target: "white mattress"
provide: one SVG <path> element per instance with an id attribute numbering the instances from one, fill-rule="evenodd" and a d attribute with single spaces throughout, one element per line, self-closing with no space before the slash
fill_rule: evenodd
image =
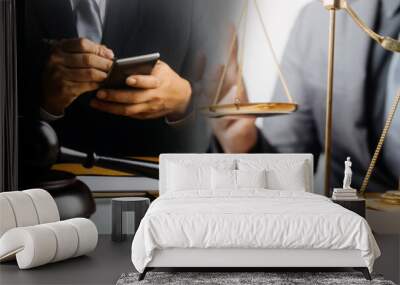
<path id="1" fill-rule="evenodd" d="M 219 197 L 205 196 L 199 196 L 196 191 L 188 191 L 176 193 L 167 193 L 154 201 L 140 225 L 132 243 L 132 261 L 138 271 L 142 272 L 153 258 L 156 249 L 182 248 L 196 248 L 200 249 L 217 248 L 278 249 L 310 249 L 359 250 L 368 268 L 372 271 L 374 260 L 381 254 L 367 222 L 362 217 L 335 204 L 323 196 L 304 192 L 288 191 L 278 191 L 250 189 Z"/>

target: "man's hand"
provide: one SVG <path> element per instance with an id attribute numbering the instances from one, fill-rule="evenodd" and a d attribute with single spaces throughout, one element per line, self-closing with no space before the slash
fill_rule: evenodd
<path id="1" fill-rule="evenodd" d="M 257 141 L 257 128 L 255 124 L 255 117 L 246 117 L 244 116 L 240 117 L 234 116 L 236 117 L 227 117 L 216 120 L 214 126 L 214 133 L 220 143 L 221 147 L 225 153 L 246 153 L 250 151 L 255 145 Z"/>
<path id="2" fill-rule="evenodd" d="M 247 153 L 256 145 L 258 137 L 257 132 L 257 128 L 255 124 L 256 118 L 252 116 L 230 116 L 221 118 L 211 120 L 211 122 L 214 134 L 218 140 L 222 148 L 225 153 Z M 229 103 L 233 101 L 236 96 L 243 100 L 248 101 L 244 91 L 237 93 L 237 88 L 235 85 L 219 104 Z"/>
<path id="3" fill-rule="evenodd" d="M 185 113 L 190 101 L 192 91 L 189 82 L 182 78 L 169 67 L 166 63 L 159 61 L 154 68 L 151 75 L 134 75 L 127 78 L 126 84 L 133 89 L 117 90 L 100 90 L 97 94 L 97 98 L 91 102 L 91 106 L 99 110 L 117 115 L 125 116 L 137 119 L 152 119 L 167 116 L 171 119 L 178 119 Z"/>
<path id="4" fill-rule="evenodd" d="M 97 90 L 101 82 L 107 77 L 107 73 L 113 64 L 112 60 L 114 56 L 113 52 L 105 46 L 98 44 L 86 39 L 70 39 L 63 40 L 56 44 L 53 52 L 50 56 L 44 71 L 42 84 L 43 88 L 42 107 L 48 112 L 55 115 L 63 114 L 65 109 L 79 96 L 86 92 Z"/>

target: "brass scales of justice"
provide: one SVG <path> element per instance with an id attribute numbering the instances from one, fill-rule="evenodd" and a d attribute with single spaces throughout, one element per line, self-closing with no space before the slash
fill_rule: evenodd
<path id="1" fill-rule="evenodd" d="M 330 192 L 330 181 L 332 153 L 332 117 L 333 113 L 334 77 L 335 41 L 336 35 L 336 13 L 339 9 L 345 11 L 364 32 L 386 50 L 396 53 L 400 53 L 400 42 L 392 38 L 379 35 L 368 27 L 351 7 L 347 0 L 319 0 L 322 4 L 329 12 L 330 19 L 329 24 L 328 70 L 327 82 L 326 103 L 325 154 L 326 158 L 325 163 L 325 168 L 324 191 L 325 196 L 329 196 Z M 229 59 L 234 51 L 236 37 L 233 37 L 229 50 L 227 64 L 225 64 L 222 73 L 214 99 L 213 104 L 203 109 L 204 113 L 211 118 L 216 118 L 228 116 L 237 116 L 250 115 L 258 117 L 265 117 L 281 115 L 287 115 L 296 112 L 298 107 L 290 93 L 286 80 L 284 76 L 270 38 L 257 0 L 254 0 L 254 5 L 256 9 L 258 17 L 261 23 L 268 47 L 272 55 L 273 61 L 288 102 L 242 103 L 237 95 L 233 104 L 218 104 L 221 94 L 223 83 L 227 72 Z M 392 104 L 392 107 L 387 119 L 375 151 L 360 190 L 360 194 L 364 195 L 383 146 L 385 140 L 393 121 L 394 116 L 400 104 L 400 89 Z M 242 82 L 244 48 L 242 48 L 239 58 L 239 69 L 237 82 L 237 86 L 241 86 Z M 247 25 L 247 20 L 249 0 L 245 0 L 237 27 L 240 27 L 244 17 Z M 398 196 L 389 192 L 381 196 L 388 199 L 394 199 L 393 196 Z M 245 26 L 242 40 L 246 39 L 246 26 Z"/>

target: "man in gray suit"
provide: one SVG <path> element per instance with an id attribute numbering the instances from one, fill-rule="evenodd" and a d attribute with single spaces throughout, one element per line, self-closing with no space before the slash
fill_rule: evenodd
<path id="1" fill-rule="evenodd" d="M 352 186 L 359 189 L 365 174 L 395 94 L 400 87 L 400 61 L 396 55 L 383 49 L 358 28 L 346 12 L 337 12 L 337 31 L 335 77 L 332 166 L 332 186 L 340 186 L 343 178 L 343 163 L 347 156 L 352 156 L 354 174 Z M 324 141 L 328 27 L 328 13 L 320 2 L 313 2 L 303 9 L 292 31 L 283 59 L 282 66 L 289 85 L 300 108 L 294 115 L 264 119 L 262 132 L 255 127 L 255 118 L 228 118 L 220 120 L 215 128 L 215 134 L 221 151 L 230 152 L 257 152 L 312 153 L 317 163 L 323 151 Z M 364 21 L 377 32 L 398 39 L 400 31 L 400 0 L 366 0 L 350 2 Z M 382 191 L 393 189 L 400 174 L 400 111 L 398 111 L 385 148 L 369 185 L 368 191 Z M 279 82 L 275 90 L 274 101 L 285 101 L 283 90 Z"/>

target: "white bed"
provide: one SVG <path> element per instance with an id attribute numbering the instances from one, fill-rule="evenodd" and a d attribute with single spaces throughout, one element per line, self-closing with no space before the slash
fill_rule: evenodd
<path id="1" fill-rule="evenodd" d="M 142 273 L 141 279 L 150 268 L 215 267 L 259 268 L 282 267 L 351 267 L 361 269 L 367 279 L 372 271 L 374 260 L 381 254 L 367 223 L 362 217 L 341 207 L 322 196 L 313 194 L 313 159 L 311 155 L 257 154 L 228 155 L 224 154 L 165 154 L 160 157 L 160 197 L 153 202 L 136 233 L 132 246 L 132 261 L 137 270 Z M 223 180 L 217 181 L 226 173 L 236 173 L 234 189 Z M 253 177 L 262 174 L 261 169 L 266 169 L 266 186 L 255 187 L 260 180 Z M 190 172 L 192 167 L 198 172 Z M 246 187 L 237 187 L 240 183 Z M 213 168 L 211 176 L 209 167 Z"/>

